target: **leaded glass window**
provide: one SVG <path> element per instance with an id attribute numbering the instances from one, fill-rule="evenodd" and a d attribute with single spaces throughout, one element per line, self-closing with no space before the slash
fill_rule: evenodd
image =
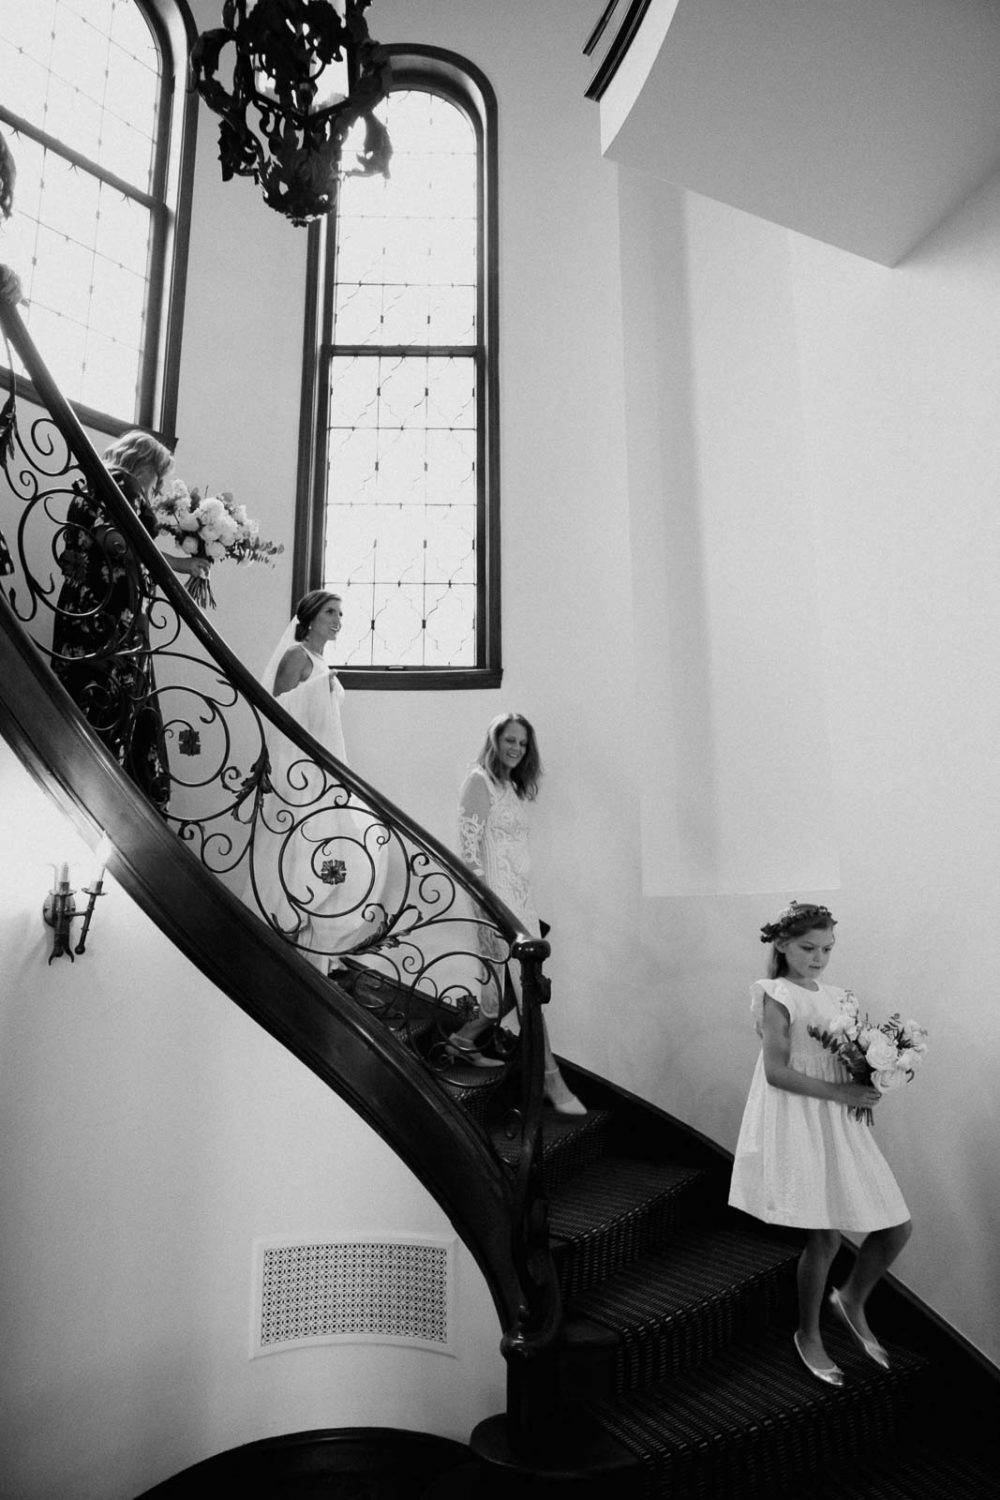
<path id="1" fill-rule="evenodd" d="M 489 671 L 497 681 L 495 358 L 495 277 L 489 254 L 488 128 L 482 115 L 460 91 L 438 89 L 396 62 L 394 89 L 379 108 L 393 143 L 390 179 L 347 178 L 329 228 L 328 271 L 331 279 L 332 335 L 322 361 L 326 382 L 318 408 L 320 450 L 318 556 L 309 580 L 342 595 L 345 617 L 337 648 L 347 673 L 365 673 L 365 685 L 382 685 L 390 672 L 439 684 L 440 674 L 462 674 L 469 686 Z"/>
<path id="2" fill-rule="evenodd" d="M 155 36 L 150 19 L 171 7 L 128 0 L 4 0 L 0 13 L 0 126 L 5 127 L 18 170 L 14 210 L 0 244 L 1 257 L 20 274 L 28 304 L 21 312 L 54 378 L 69 399 L 120 424 L 153 423 L 152 396 L 158 377 L 158 312 L 172 205 L 168 201 L 168 138 L 172 114 L 164 107 L 170 58 L 169 27 Z"/>

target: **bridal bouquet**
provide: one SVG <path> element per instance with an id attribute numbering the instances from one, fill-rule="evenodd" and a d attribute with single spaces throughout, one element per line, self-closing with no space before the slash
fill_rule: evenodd
<path id="1" fill-rule="evenodd" d="M 248 517 L 244 506 L 236 504 L 232 493 L 207 494 L 196 488 L 189 491 L 182 481 L 176 480 L 153 507 L 161 530 L 175 537 L 183 554 L 213 561 L 232 560 L 238 564 L 261 562 L 273 567 L 272 558 L 284 551 L 283 545 L 260 539 L 258 524 Z M 191 575 L 185 587 L 201 608 L 217 605 L 208 579 Z"/>
<path id="2" fill-rule="evenodd" d="M 882 1093 L 899 1088 L 911 1080 L 922 1063 L 926 1048 L 927 1030 L 912 1020 L 903 1023 L 898 1012 L 876 1027 L 867 1016 L 861 1018 L 857 999 L 851 991 L 846 991 L 840 1015 L 834 1018 L 827 1029 L 810 1025 L 808 1032 L 843 1063 L 854 1082 L 875 1087 Z M 871 1125 L 873 1117 L 871 1109 L 852 1107 L 849 1113 Z"/>

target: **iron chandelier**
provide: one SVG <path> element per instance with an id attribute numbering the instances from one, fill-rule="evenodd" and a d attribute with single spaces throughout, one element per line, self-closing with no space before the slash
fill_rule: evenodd
<path id="1" fill-rule="evenodd" d="M 299 226 L 328 213 L 335 207 L 340 179 L 354 175 L 387 174 L 392 148 L 386 128 L 372 112 L 389 90 L 390 68 L 387 51 L 370 37 L 364 14 L 372 0 L 224 0 L 221 27 L 200 34 L 191 51 L 192 85 L 220 118 L 219 153 L 224 182 L 235 175 L 251 176 L 260 185 L 266 203 Z M 365 122 L 363 145 L 351 167 L 341 165 L 346 136 L 359 119 Z M 216 77 L 225 52 L 231 45 L 232 92 Z"/>

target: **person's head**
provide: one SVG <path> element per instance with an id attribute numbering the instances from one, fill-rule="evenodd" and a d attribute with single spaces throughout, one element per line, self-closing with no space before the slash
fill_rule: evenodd
<path id="1" fill-rule="evenodd" d="M 542 770 L 534 728 L 521 714 L 506 712 L 495 717 L 488 727 L 485 743 L 478 757 L 478 763 L 496 780 L 510 780 L 519 797 L 529 800 L 536 798 Z"/>
<path id="2" fill-rule="evenodd" d="M 168 448 L 146 432 L 134 430 L 125 433 L 105 450 L 102 458 L 107 466 L 119 468 L 130 474 L 147 496 L 151 496 L 159 490 L 173 467 L 173 456 Z"/>
<path id="3" fill-rule="evenodd" d="M 834 928 L 837 922 L 825 906 L 793 901 L 781 912 L 773 923 L 765 923 L 761 928 L 761 941 L 772 945 L 769 967 L 769 977 L 776 978 L 787 975 L 798 980 L 816 980 L 828 964 L 835 941 Z"/>
<path id="4" fill-rule="evenodd" d="M 315 589 L 307 593 L 299 600 L 296 610 L 295 640 L 300 642 L 305 641 L 311 632 L 321 645 L 325 645 L 327 640 L 333 639 L 339 631 L 341 623 L 342 603 L 340 596 L 327 590 Z"/>

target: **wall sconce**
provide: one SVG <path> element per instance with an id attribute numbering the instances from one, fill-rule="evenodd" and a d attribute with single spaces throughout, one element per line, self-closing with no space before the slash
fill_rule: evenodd
<path id="1" fill-rule="evenodd" d="M 75 954 L 83 954 L 97 899 L 103 894 L 102 887 L 106 864 L 111 852 L 111 845 L 106 835 L 101 835 L 96 854 L 97 863 L 92 883 L 83 892 L 88 898 L 86 908 L 82 914 L 77 910 L 74 891 L 70 888 L 68 864 L 63 862 L 57 871 L 54 887 L 43 904 L 43 918 L 46 924 L 53 928 L 53 948 L 48 960 L 49 965 L 57 957 L 68 955 L 74 962 L 74 951 L 70 948 L 72 923 L 77 917 L 83 915 L 83 924 L 75 950 Z"/>

